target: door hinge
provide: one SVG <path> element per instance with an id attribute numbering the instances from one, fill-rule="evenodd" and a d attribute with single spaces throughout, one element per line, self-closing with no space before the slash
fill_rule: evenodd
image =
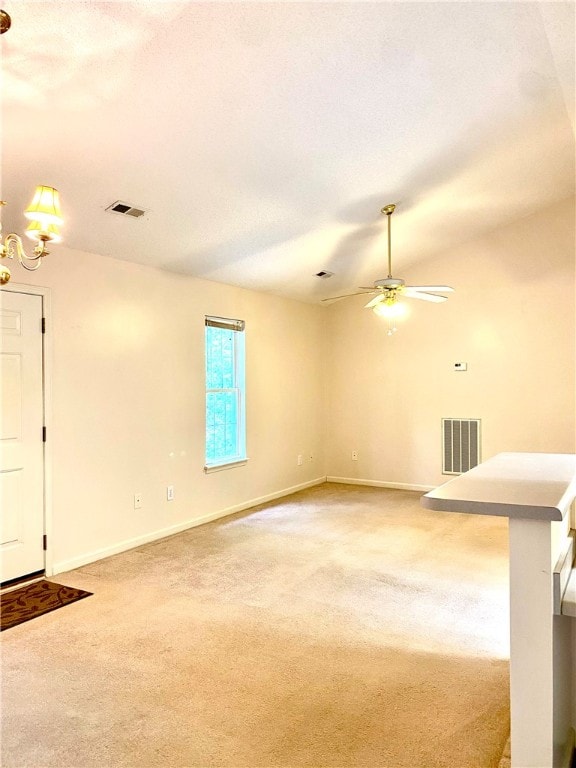
<path id="1" fill-rule="evenodd" d="M 44 425 L 42 428 L 42 442 L 46 443 L 46 435 L 47 433 L 46 428 Z"/>
<path id="2" fill-rule="evenodd" d="M 43 550 L 46 551 L 47 549 L 47 536 L 45 533 L 43 536 Z"/>
<path id="3" fill-rule="evenodd" d="M 44 334 L 46 333 L 46 318 L 44 317 L 42 317 L 41 322 L 41 333 Z"/>

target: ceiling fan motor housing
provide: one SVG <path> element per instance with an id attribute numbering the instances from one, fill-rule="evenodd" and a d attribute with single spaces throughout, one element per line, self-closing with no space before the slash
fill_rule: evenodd
<path id="1" fill-rule="evenodd" d="M 390 277 L 385 279 L 380 279 L 374 282 L 374 287 L 377 288 L 391 289 L 404 287 L 402 286 L 406 285 L 404 280 Z"/>

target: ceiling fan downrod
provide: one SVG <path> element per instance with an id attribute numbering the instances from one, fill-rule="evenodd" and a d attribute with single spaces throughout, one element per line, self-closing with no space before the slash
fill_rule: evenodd
<path id="1" fill-rule="evenodd" d="M 396 205 L 394 204 L 390 204 L 385 206 L 381 209 L 381 213 L 385 214 L 387 216 L 388 232 L 388 279 L 392 278 L 391 261 L 391 216 L 395 209 Z"/>

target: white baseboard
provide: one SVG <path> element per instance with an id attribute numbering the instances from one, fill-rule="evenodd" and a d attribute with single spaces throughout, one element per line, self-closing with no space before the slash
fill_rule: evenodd
<path id="1" fill-rule="evenodd" d="M 426 492 L 433 490 L 435 486 L 420 485 L 373 480 L 363 479 L 328 476 L 325 481 L 329 482 L 347 484 L 372 486 L 375 487 L 381 487 L 393 489 L 413 491 Z"/>
<path id="2" fill-rule="evenodd" d="M 327 481 L 325 476 L 257 498 L 246 501 L 228 508 L 216 511 L 187 521 L 126 540 L 111 546 L 89 552 L 71 559 L 54 563 L 51 572 L 47 571 L 46 575 L 50 576 L 79 568 L 93 562 L 184 531 L 189 529 L 282 497 L 290 495 L 298 491 L 321 484 Z"/>

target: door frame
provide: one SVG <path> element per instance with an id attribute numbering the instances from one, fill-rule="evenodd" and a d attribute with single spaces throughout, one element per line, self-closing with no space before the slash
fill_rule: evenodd
<path id="1" fill-rule="evenodd" d="M 2 287 L 2 291 L 40 296 L 42 300 L 42 315 L 45 319 L 45 331 L 42 335 L 42 382 L 44 425 L 46 429 L 46 440 L 43 445 L 43 453 L 44 457 L 43 466 L 44 500 L 43 507 L 44 533 L 47 538 L 47 547 L 44 553 L 44 568 L 46 576 L 53 576 L 53 471 L 52 432 L 53 428 L 52 409 L 52 363 L 53 341 L 51 294 L 51 288 L 10 282 Z"/>

